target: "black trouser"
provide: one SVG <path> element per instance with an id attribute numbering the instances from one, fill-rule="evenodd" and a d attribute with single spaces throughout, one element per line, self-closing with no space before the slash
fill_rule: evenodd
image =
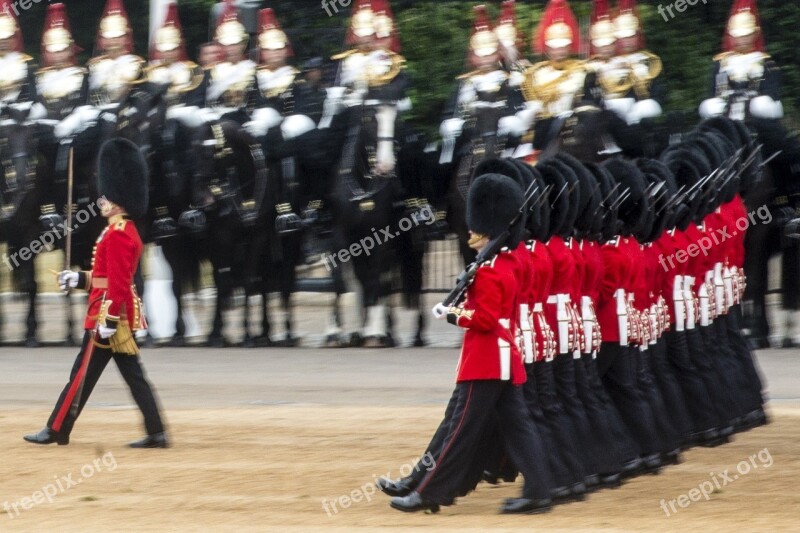
<path id="1" fill-rule="evenodd" d="M 594 364 L 591 354 L 582 354 L 581 358 L 574 361 L 575 381 L 577 395 L 584 407 L 591 431 L 598 445 L 596 461 L 598 474 L 610 474 L 619 473 L 622 469 L 622 463 L 626 458 L 609 422 L 610 416 L 607 407 L 595 393 L 588 368 L 589 363 Z"/>
<path id="2" fill-rule="evenodd" d="M 710 372 L 717 382 L 721 392 L 720 396 L 722 412 L 725 414 L 728 425 L 737 417 L 741 416 L 741 409 L 738 404 L 735 387 L 731 380 L 730 375 L 733 371 L 723 355 L 723 349 L 717 337 L 714 324 L 713 322 L 707 326 L 700 326 L 698 329 L 700 336 L 705 344 L 708 364 L 710 365 Z"/>
<path id="3" fill-rule="evenodd" d="M 764 401 L 762 394 L 763 385 L 760 377 L 755 365 L 753 355 L 745 338 L 741 330 L 742 317 L 741 316 L 741 306 L 738 304 L 730 308 L 728 315 L 726 315 L 726 324 L 729 341 L 735 355 L 740 362 L 741 367 L 746 377 L 748 404 L 755 410 L 762 408 Z"/>
<path id="4" fill-rule="evenodd" d="M 637 442 L 643 454 L 648 455 L 662 451 L 662 444 L 659 440 L 650 408 L 642 397 L 637 384 L 637 361 L 632 349 L 627 346 L 622 346 L 617 342 L 603 342 L 597 357 L 598 371 L 610 396 L 614 402 L 625 424 Z"/>
<path id="5" fill-rule="evenodd" d="M 637 381 L 642 397 L 648 405 L 653 416 L 654 425 L 658 433 L 659 439 L 662 444 L 660 451 L 667 452 L 676 450 L 680 445 L 680 439 L 677 431 L 673 426 L 662 396 L 652 372 L 652 366 L 650 360 L 650 347 L 644 350 L 633 348 L 637 362 Z"/>
<path id="6" fill-rule="evenodd" d="M 77 394 L 79 394 L 82 364 L 86 354 L 86 348 L 95 333 L 86 331 L 80 352 L 72 368 L 69 381 L 63 390 L 47 423 L 49 428 L 64 435 L 69 435 L 77 418 L 82 411 L 96 384 L 108 363 L 113 358 L 135 401 L 144 416 L 145 429 L 148 435 L 153 435 L 164 431 L 156 399 L 146 378 L 138 356 L 113 353 L 108 347 L 96 346 L 87 366 L 79 401 L 77 412 L 73 414 L 72 405 Z"/>
<path id="7" fill-rule="evenodd" d="M 587 414 L 578 394 L 575 376 L 575 361 L 572 353 L 564 353 L 556 356 L 553 362 L 553 372 L 556 384 L 556 391 L 560 402 L 575 429 L 578 440 L 578 446 L 579 456 L 588 474 L 610 473 L 615 470 L 603 461 L 604 451 L 598 445 L 590 425 Z"/>
<path id="8" fill-rule="evenodd" d="M 678 434 L 682 443 L 688 443 L 690 435 L 693 431 L 692 423 L 681 388 L 667 359 L 667 340 L 662 336 L 655 344 L 650 346 L 650 360 L 653 376 L 659 388 L 667 414 L 673 427 Z"/>
<path id="9" fill-rule="evenodd" d="M 667 357 L 678 383 L 681 388 L 687 409 L 690 416 L 692 432 L 698 433 L 719 427 L 720 422 L 713 405 L 712 399 L 706 386 L 690 355 L 686 331 L 679 332 L 671 330 L 665 334 L 667 353 Z"/>
<path id="10" fill-rule="evenodd" d="M 457 495 L 467 468 L 472 464 L 481 439 L 489 427 L 492 417 L 496 417 L 498 431 L 504 442 L 506 453 L 525 479 L 523 497 L 534 499 L 549 499 L 552 486 L 551 476 L 542 452 L 541 439 L 527 413 L 521 389 L 506 380 L 465 381 L 456 385 L 458 397 L 449 424 L 444 446 L 435 463 L 416 489 L 425 499 L 444 505 L 450 505 Z"/>
<path id="11" fill-rule="evenodd" d="M 555 487 L 565 487 L 577 481 L 565 463 L 558 449 L 558 441 L 550 427 L 541 406 L 537 385 L 535 370 L 535 364 L 525 364 L 527 380 L 523 387 L 523 393 L 528 412 L 531 418 L 539 431 L 542 438 L 543 448 L 547 456 Z"/>
<path id="12" fill-rule="evenodd" d="M 578 442 L 576 432 L 569 417 L 568 417 L 559 401 L 556 391 L 555 379 L 553 375 L 552 362 L 538 361 L 533 364 L 533 369 L 540 406 L 544 414 L 547 426 L 552 436 L 555 449 L 565 467 L 569 472 L 571 480 L 570 484 L 584 481 L 586 474 L 585 468 L 578 454 Z"/>
<path id="13" fill-rule="evenodd" d="M 732 394 L 737 416 L 742 417 L 756 408 L 748 405 L 748 385 L 744 370 L 731 345 L 728 337 L 726 316 L 717 316 L 712 325 L 712 340 L 717 349 L 717 367 L 722 373 L 723 382 Z"/>
<path id="14" fill-rule="evenodd" d="M 588 377 L 596 397 L 602 404 L 604 411 L 603 421 L 612 433 L 614 441 L 620 453 L 620 458 L 624 463 L 633 460 L 641 455 L 641 450 L 624 423 L 615 405 L 606 390 L 598 373 L 598 366 L 595 358 L 590 354 L 584 354 L 583 358 Z"/>
<path id="15" fill-rule="evenodd" d="M 718 376 L 709 352 L 704 340 L 704 336 L 700 331 L 700 325 L 685 332 L 691 359 L 708 392 L 711 401 L 709 405 L 714 411 L 718 421 L 716 425 L 721 428 L 729 426 L 733 415 L 728 392 L 724 388 Z"/>

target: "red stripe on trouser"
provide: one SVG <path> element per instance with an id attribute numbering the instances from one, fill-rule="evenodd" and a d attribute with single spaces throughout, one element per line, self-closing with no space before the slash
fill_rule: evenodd
<path id="1" fill-rule="evenodd" d="M 59 409 L 59 411 L 51 429 L 56 432 L 60 431 L 64 419 L 72 406 L 73 401 L 82 382 L 88 366 L 85 364 L 86 360 L 91 354 L 93 346 L 89 344 L 83 354 L 83 359 L 74 380 L 71 382 L 70 387 Z M 92 338 L 89 342 L 93 342 Z"/>
<path id="2" fill-rule="evenodd" d="M 442 464 L 449 450 L 459 433 L 467 413 L 470 401 L 474 383 L 471 382 L 465 406 L 457 427 L 447 445 L 440 455 L 433 470 L 428 474 L 421 484 L 416 490 L 419 493 L 421 493 L 435 473 L 437 466 Z"/>

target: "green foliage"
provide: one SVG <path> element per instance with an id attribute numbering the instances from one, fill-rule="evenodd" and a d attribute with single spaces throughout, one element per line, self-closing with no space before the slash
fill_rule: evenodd
<path id="1" fill-rule="evenodd" d="M 410 95 L 414 104 L 410 119 L 414 125 L 433 132 L 440 121 L 443 105 L 455 87 L 455 77 L 467 69 L 466 54 L 473 16 L 472 8 L 479 1 L 391 0 L 399 26 L 403 50 L 414 85 Z M 669 88 L 668 110 L 683 110 L 693 113 L 710 88 L 711 58 L 718 53 L 731 1 L 701 1 L 666 21 L 658 11 L 658 5 L 673 5 L 667 0 L 640 0 L 639 4 L 646 31 L 648 48 L 662 58 L 664 67 L 663 75 Z M 350 8 L 339 7 L 339 12 L 329 17 L 319 1 L 267 0 L 265 6 L 273 7 L 292 42 L 298 62 L 315 55 L 327 57 L 343 49 Z M 800 122 L 800 94 L 790 89 L 800 86 L 800 51 L 797 46 L 796 32 L 800 25 L 800 2 L 780 0 L 760 0 L 759 5 L 768 50 L 782 70 L 784 78 L 784 103 L 789 121 L 796 125 Z M 98 21 L 105 2 L 101 0 L 62 0 L 66 4 L 77 42 L 84 50 L 81 59 L 85 60 L 92 54 Z M 197 46 L 209 39 L 209 11 L 215 0 L 179 0 L 179 10 L 186 34 L 190 55 L 194 55 Z M 29 54 L 38 55 L 46 2 L 39 2 L 19 15 Z M 148 32 L 149 1 L 125 0 L 133 22 L 137 52 L 146 56 Z M 545 0 L 517 0 L 518 24 L 525 37 L 525 47 L 528 51 L 532 34 L 544 8 Z M 591 2 L 573 0 L 571 4 L 585 31 L 591 9 Z M 499 1 L 488 0 L 490 17 L 497 17 Z"/>

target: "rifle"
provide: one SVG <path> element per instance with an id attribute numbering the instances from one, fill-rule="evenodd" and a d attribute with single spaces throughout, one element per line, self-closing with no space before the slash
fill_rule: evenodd
<path id="1" fill-rule="evenodd" d="M 504 248 L 511 234 L 511 230 L 519 221 L 529 208 L 534 197 L 540 188 L 532 183 L 526 192 L 522 205 L 509 223 L 508 228 L 488 243 L 478 254 L 475 260 L 471 263 L 458 275 L 455 286 L 445 298 L 432 309 L 433 315 L 438 319 L 446 315 L 450 307 L 458 304 L 464 297 L 468 288 L 473 281 L 477 271 L 483 263 L 492 259 Z"/>

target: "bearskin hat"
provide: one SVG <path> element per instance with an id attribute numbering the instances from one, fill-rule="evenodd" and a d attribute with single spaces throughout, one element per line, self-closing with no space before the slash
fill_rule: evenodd
<path id="1" fill-rule="evenodd" d="M 467 197 L 466 220 L 470 231 L 495 238 L 507 230 L 512 220 L 523 204 L 523 191 L 514 179 L 501 174 L 485 174 L 475 178 L 470 186 Z M 516 246 L 516 243 L 508 243 L 512 245 Z"/>
<path id="2" fill-rule="evenodd" d="M 565 230 L 568 224 L 570 205 L 568 190 L 571 184 L 564 175 L 560 168 L 564 165 L 551 157 L 542 159 L 538 162 L 536 167 L 539 171 L 546 185 L 551 187 L 549 203 L 550 209 L 550 218 L 549 231 L 551 236 L 556 235 L 561 235 Z"/>
<path id="3" fill-rule="evenodd" d="M 522 192 L 521 198 L 524 198 L 524 194 L 528 189 L 533 180 L 533 175 L 525 169 L 526 165 L 522 164 L 518 165 L 516 161 L 512 159 L 506 158 L 500 159 L 495 158 L 482 161 L 476 168 L 474 175 L 477 176 L 488 174 L 494 174 L 503 175 L 512 178 L 520 188 Z M 507 246 L 514 247 L 525 238 L 525 233 L 527 221 L 527 211 L 514 226 L 510 229 L 511 235 Z"/>
<path id="4" fill-rule="evenodd" d="M 603 167 L 597 164 L 591 163 L 584 164 L 587 169 L 593 176 L 599 187 L 598 193 L 600 200 L 595 210 L 588 214 L 592 219 L 591 224 L 591 234 L 592 238 L 598 238 L 603 241 L 607 241 L 613 238 L 618 225 L 617 222 L 616 208 L 612 209 L 619 197 L 619 187 L 615 188 L 616 184 L 612 175 Z"/>
<path id="5" fill-rule="evenodd" d="M 132 142 L 126 139 L 114 138 L 105 142 L 100 149 L 97 166 L 97 184 L 98 194 L 108 200 L 125 208 L 129 215 L 135 219 L 143 217 L 146 213 L 148 205 L 148 171 L 147 164 L 139 148 Z"/>
<path id="6" fill-rule="evenodd" d="M 643 172 L 649 184 L 661 184 L 659 189 L 651 196 L 651 212 L 653 216 L 653 222 L 651 231 L 646 240 L 650 242 L 655 241 L 666 229 L 670 229 L 672 210 L 668 209 L 669 204 L 673 201 L 678 189 L 675 179 L 670 170 L 660 161 L 647 158 L 641 158 L 636 161 L 637 167 Z"/>
<path id="7" fill-rule="evenodd" d="M 621 157 L 613 157 L 602 164 L 620 185 L 620 194 L 628 193 L 626 198 L 619 207 L 618 215 L 621 226 L 621 233 L 635 236 L 640 234 L 647 221 L 648 211 L 650 207 L 645 193 L 647 186 L 645 177 L 635 164 Z"/>
<path id="8" fill-rule="evenodd" d="M 579 196 L 580 198 L 578 214 L 575 224 L 576 230 L 584 236 L 592 233 L 593 225 L 593 216 L 598 210 L 602 199 L 599 186 L 595 177 L 589 169 L 581 162 L 571 155 L 562 152 L 556 155 L 558 159 L 570 167 L 578 179 L 580 192 Z"/>

